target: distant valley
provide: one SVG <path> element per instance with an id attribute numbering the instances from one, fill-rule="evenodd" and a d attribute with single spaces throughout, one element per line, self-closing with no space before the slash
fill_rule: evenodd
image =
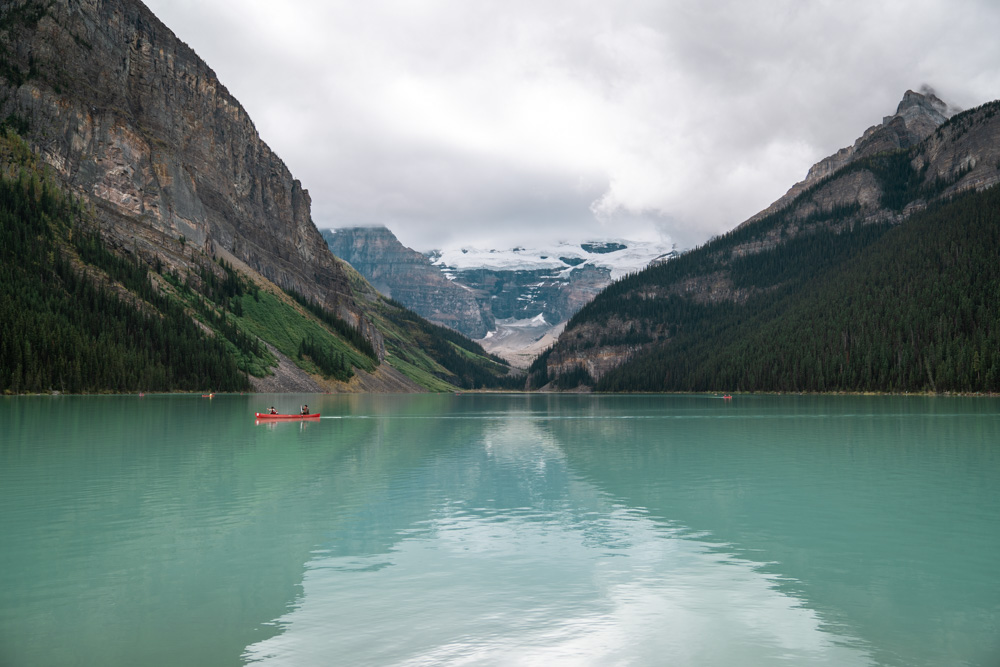
<path id="1" fill-rule="evenodd" d="M 614 280 L 675 257 L 677 253 L 668 243 L 612 240 L 555 243 L 538 248 L 529 244 L 508 249 L 483 249 L 471 247 L 450 247 L 423 254 L 402 245 L 391 231 L 384 227 L 354 227 L 321 231 L 332 252 L 352 265 L 378 290 L 435 323 L 452 328 L 476 340 L 485 349 L 504 358 L 516 366 L 525 367 L 554 342 L 567 320 Z"/>

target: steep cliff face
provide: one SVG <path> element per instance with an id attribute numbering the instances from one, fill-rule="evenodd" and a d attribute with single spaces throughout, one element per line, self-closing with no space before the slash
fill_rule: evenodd
<path id="1" fill-rule="evenodd" d="M 218 80 L 211 68 L 136 0 L 12 0 L 0 12 L 0 116 L 25 126 L 23 134 L 72 189 L 88 197 L 100 211 L 106 236 L 141 253 L 160 256 L 169 263 L 182 261 L 190 252 L 227 253 L 281 287 L 294 289 L 359 327 L 377 344 L 381 338 L 355 301 L 344 267 L 331 255 L 311 219 L 309 194 L 261 139 L 247 113 Z"/>
<path id="2" fill-rule="evenodd" d="M 482 306 L 482 294 L 451 280 L 424 255 L 405 246 L 385 227 L 357 227 L 321 231 L 322 235 L 333 254 L 349 263 L 381 293 L 392 298 L 433 322 L 446 326 L 474 339 L 483 338 L 495 325 L 489 309 Z"/>

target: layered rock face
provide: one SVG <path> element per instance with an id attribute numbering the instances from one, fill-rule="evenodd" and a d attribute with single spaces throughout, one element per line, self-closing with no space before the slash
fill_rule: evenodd
<path id="1" fill-rule="evenodd" d="M 483 294 L 450 280 L 424 255 L 405 246 L 386 227 L 357 227 L 332 230 L 322 230 L 321 234 L 334 255 L 348 262 L 381 293 L 392 298 L 431 321 L 451 328 L 473 339 L 483 338 L 494 327 L 494 320 L 488 307 L 483 307 Z"/>
<path id="2" fill-rule="evenodd" d="M 542 316 L 541 326 L 547 330 L 565 321 L 610 282 L 610 269 L 585 265 L 564 275 L 553 269 L 474 267 L 454 268 L 434 264 L 429 257 L 405 246 L 386 227 L 357 227 L 321 231 L 333 254 L 349 263 L 379 291 L 434 322 L 454 329 L 473 339 L 483 339 L 503 325 L 502 320 L 529 320 Z"/>
<path id="3" fill-rule="evenodd" d="M 248 114 L 223 86 L 208 65 L 136 0 L 13 0 L 0 11 L 0 117 L 27 121 L 27 138 L 72 189 L 88 197 L 100 210 L 106 236 L 140 252 L 161 256 L 170 266 L 192 251 L 232 256 L 283 288 L 293 288 L 358 326 L 380 347 L 381 338 L 354 300 L 345 268 L 330 253 L 311 219 L 309 194 L 259 136 Z"/>
<path id="4" fill-rule="evenodd" d="M 586 266 L 568 276 L 557 276 L 552 269 L 506 269 L 494 267 L 469 267 L 458 269 L 434 264 L 428 256 L 402 245 L 390 230 L 382 226 L 334 229 L 321 231 L 334 255 L 348 262 L 380 292 L 396 300 L 431 321 L 451 328 L 473 339 L 483 339 L 503 325 L 502 320 L 526 320 L 543 316 L 542 326 L 546 329 L 567 319 L 610 282 L 610 270 Z"/>
<path id="5" fill-rule="evenodd" d="M 928 204 L 927 190 L 937 190 L 936 196 L 945 196 L 971 189 L 980 189 L 997 182 L 1000 148 L 990 135 L 990 114 L 961 114 L 954 123 L 950 120 L 957 112 L 930 92 L 920 93 L 907 90 L 894 115 L 883 117 L 883 123 L 869 128 L 852 146 L 844 148 L 814 165 L 806 177 L 770 206 L 741 224 L 737 229 L 748 226 L 780 213 L 786 214 L 786 222 L 736 247 L 732 252 L 736 257 L 772 249 L 781 242 L 831 223 L 822 219 L 839 209 L 855 208 L 856 212 L 842 227 L 853 223 L 890 222 L 897 223 Z M 926 191 L 898 207 L 887 206 L 885 192 L 879 178 L 864 161 L 911 148 L 907 159 L 922 180 L 916 184 Z M 970 124 L 980 125 L 975 132 L 966 137 Z"/>
<path id="6" fill-rule="evenodd" d="M 611 281 L 609 269 L 590 266 L 585 266 L 568 272 L 565 276 L 547 269 L 528 270 L 522 269 L 473 268 L 454 271 L 455 281 L 481 295 L 493 318 L 499 320 L 528 320 L 541 316 L 550 324 L 563 322 L 570 317 Z"/>

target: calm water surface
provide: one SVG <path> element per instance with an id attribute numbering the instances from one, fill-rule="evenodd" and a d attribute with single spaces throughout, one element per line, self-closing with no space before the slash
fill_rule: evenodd
<path id="1" fill-rule="evenodd" d="M 279 396 L 30 397 L 0 399 L 0 666 L 147 665 L 673 665 L 1000 666 L 1000 400 L 981 398 L 843 397 L 574 396 Z M 324 416 L 317 422 L 256 425 L 251 414 L 272 405 L 291 413 L 304 401 Z"/>

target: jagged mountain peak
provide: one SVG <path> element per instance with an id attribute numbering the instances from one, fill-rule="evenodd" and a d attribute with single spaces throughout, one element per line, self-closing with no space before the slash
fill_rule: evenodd
<path id="1" fill-rule="evenodd" d="M 819 161 L 810 168 L 805 179 L 794 185 L 780 198 L 765 209 L 748 219 L 744 224 L 753 222 L 781 210 L 793 202 L 797 196 L 815 184 L 859 158 L 912 146 L 924 140 L 959 110 L 940 100 L 931 88 L 923 86 L 920 92 L 906 90 L 894 114 L 883 117 L 881 124 L 870 127 L 854 143 Z"/>
<path id="2" fill-rule="evenodd" d="M 867 131 L 856 143 L 815 165 L 806 181 L 795 185 L 784 198 L 739 227 L 683 255 L 665 268 L 641 272 L 608 288 L 568 323 L 556 344 L 532 369 L 534 387 L 556 379 L 562 388 L 573 386 L 580 379 L 603 382 L 604 376 L 628 364 L 632 391 L 653 387 L 690 390 L 689 377 L 707 368 L 732 367 L 732 361 L 688 361 L 695 349 L 703 351 L 735 342 L 741 353 L 739 368 L 748 368 L 771 352 L 770 339 L 755 348 L 742 342 L 756 336 L 757 324 L 745 325 L 757 312 L 806 337 L 798 357 L 789 353 L 756 366 L 767 370 L 786 364 L 811 364 L 817 355 L 836 355 L 847 344 L 816 346 L 812 341 L 841 306 L 828 309 L 825 304 L 856 288 L 862 293 L 884 277 L 907 284 L 926 271 L 933 286 L 937 275 L 956 264 L 957 245 L 938 236 L 940 260 L 918 262 L 904 269 L 916 241 L 940 228 L 974 240 L 972 246 L 991 248 L 988 233 L 968 231 L 987 217 L 978 211 L 995 210 L 996 195 L 971 196 L 1000 184 L 1000 99 L 959 114 L 929 91 L 907 91 L 894 114 Z M 797 316 L 786 310 L 792 299 L 810 303 L 810 315 Z M 938 300 L 933 307 L 950 314 L 955 298 Z M 926 310 L 929 298 L 909 304 L 914 313 Z M 891 300 L 865 301 L 883 313 Z M 864 276 L 854 273 L 866 255 L 869 268 Z M 908 299 L 897 285 L 891 301 Z M 837 287 L 817 287 L 837 275 Z M 923 376 L 926 368 L 915 366 L 915 376 Z M 936 380 L 928 373 L 928 386 L 933 390 Z M 768 387 L 788 387 L 778 381 Z M 974 269 L 987 276 L 990 269 Z"/>
<path id="3" fill-rule="evenodd" d="M 960 110 L 948 105 L 937 96 L 933 90 L 925 86 L 918 93 L 908 89 L 899 103 L 895 115 L 883 117 L 882 126 L 887 126 L 897 119 L 901 119 L 908 130 L 918 135 L 923 139 Z"/>
<path id="4" fill-rule="evenodd" d="M 938 97 L 933 90 L 925 87 L 919 93 L 912 90 L 907 90 L 897 107 L 895 115 L 907 117 L 912 116 L 914 112 L 940 115 L 945 119 L 949 118 L 954 113 L 945 102 Z M 888 117 L 882 121 L 884 123 L 892 117 Z"/>

